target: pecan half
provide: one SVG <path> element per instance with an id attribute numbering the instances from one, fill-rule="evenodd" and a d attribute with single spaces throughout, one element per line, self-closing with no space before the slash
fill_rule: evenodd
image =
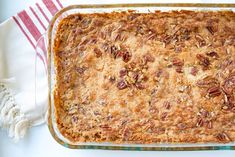
<path id="1" fill-rule="evenodd" d="M 194 76 L 196 76 L 197 72 L 198 74 L 198 69 L 196 67 L 192 67 L 191 71 L 189 72 Z"/>
<path id="2" fill-rule="evenodd" d="M 218 56 L 217 52 L 213 51 L 206 53 L 206 55 L 211 57 L 214 58 L 219 58 L 219 54 Z"/>
<path id="3" fill-rule="evenodd" d="M 219 84 L 217 80 L 217 79 L 214 78 L 210 76 L 208 76 L 206 77 L 201 80 L 197 81 L 197 83 L 196 83 L 198 87 L 203 88 L 208 88 Z"/>
<path id="4" fill-rule="evenodd" d="M 206 26 L 207 29 L 213 36 L 215 32 L 215 28 L 212 26 Z"/>
<path id="5" fill-rule="evenodd" d="M 102 53 L 100 49 L 96 48 L 95 47 L 94 52 L 97 58 L 101 57 L 102 55 Z"/>
<path id="6" fill-rule="evenodd" d="M 196 126 L 198 127 L 202 127 L 204 123 L 202 118 L 199 118 L 197 121 Z"/>
<path id="7" fill-rule="evenodd" d="M 208 129 L 212 129 L 213 125 L 212 126 L 212 121 L 208 121 L 207 123 L 207 127 Z"/>
<path id="8" fill-rule="evenodd" d="M 219 133 L 214 136 L 218 139 L 218 140 L 222 142 L 231 141 L 230 137 L 228 136 L 229 135 L 224 132 L 220 133 Z"/>
<path id="9" fill-rule="evenodd" d="M 211 87 L 207 90 L 207 91 L 210 97 L 215 97 L 220 95 L 221 93 L 220 87 L 218 86 L 213 86 Z"/>
<path id="10" fill-rule="evenodd" d="M 127 84 L 124 80 L 120 80 L 117 84 L 117 88 L 120 90 L 124 90 L 123 89 L 127 88 Z"/>
<path id="11" fill-rule="evenodd" d="M 183 66 L 184 64 L 185 63 L 178 58 L 174 58 L 172 61 L 172 64 L 175 66 Z"/>
<path id="12" fill-rule="evenodd" d="M 123 76 L 127 75 L 127 69 L 124 68 L 119 71 L 119 76 L 121 77 L 125 77 Z"/>
<path id="13" fill-rule="evenodd" d="M 210 62 L 209 58 L 204 56 L 205 55 L 199 54 L 197 54 L 196 57 L 199 61 L 199 64 L 203 66 L 205 70 L 206 69 L 209 67 L 210 63 Z"/>
<path id="14" fill-rule="evenodd" d="M 123 54 L 123 56 L 122 57 L 124 62 L 126 62 L 130 61 L 131 57 L 131 53 L 127 51 Z"/>

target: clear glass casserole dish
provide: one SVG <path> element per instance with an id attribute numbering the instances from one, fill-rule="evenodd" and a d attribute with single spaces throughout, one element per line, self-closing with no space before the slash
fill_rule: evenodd
<path id="1" fill-rule="evenodd" d="M 165 11 L 178 10 L 194 10 L 198 11 L 203 10 L 224 10 L 228 9 L 234 11 L 235 9 L 235 4 L 173 4 L 169 4 L 158 3 L 154 4 L 122 4 L 100 5 L 75 5 L 69 6 L 59 11 L 53 18 L 49 27 L 47 40 L 48 44 L 48 64 L 47 68 L 48 72 L 49 99 L 48 120 L 48 124 L 50 132 L 57 142 L 66 147 L 76 149 L 98 149 L 121 150 L 147 150 L 151 151 L 156 150 L 165 150 L 169 151 L 182 150 L 235 150 L 235 143 L 223 144 L 205 143 L 207 144 L 166 144 L 123 144 L 101 143 L 74 143 L 65 138 L 60 132 L 57 127 L 55 110 L 54 101 L 54 88 L 56 84 L 56 80 L 55 78 L 56 74 L 56 70 L 54 64 L 54 57 L 53 48 L 54 40 L 58 24 L 59 24 L 60 20 L 64 18 L 69 15 L 77 13 L 99 13 L 104 12 L 106 13 L 115 11 L 119 12 L 120 11 L 134 10 L 142 13 L 151 12 L 157 10 Z"/>

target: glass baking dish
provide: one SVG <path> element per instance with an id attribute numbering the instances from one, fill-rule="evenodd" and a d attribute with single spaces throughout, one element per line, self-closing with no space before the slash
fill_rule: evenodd
<path id="1" fill-rule="evenodd" d="M 170 3 L 169 4 L 163 3 L 152 3 L 150 4 L 125 4 L 91 5 L 74 5 L 64 8 L 57 13 L 53 18 L 47 33 L 48 33 L 46 40 L 48 44 L 48 62 L 47 66 L 48 74 L 49 98 L 48 119 L 48 123 L 49 129 L 52 135 L 57 142 L 66 147 L 76 149 L 97 149 L 120 150 L 137 150 L 152 151 L 157 150 L 161 151 L 192 150 L 235 150 L 235 143 L 223 144 L 208 143 L 204 144 L 169 144 L 165 143 L 161 144 L 123 144 L 101 143 L 74 143 L 65 138 L 60 132 L 57 127 L 55 113 L 54 102 L 54 98 L 53 93 L 56 82 L 55 75 L 56 77 L 56 70 L 54 66 L 54 60 L 53 45 L 54 39 L 58 24 L 60 20 L 67 16 L 71 14 L 78 13 L 97 13 L 106 12 L 121 11 L 134 10 L 142 13 L 151 12 L 157 10 L 165 11 L 178 10 L 194 10 L 198 11 L 207 10 L 226 10 L 228 9 L 234 11 L 235 9 L 235 4 L 209 4 L 201 3 L 203 4 L 176 3 L 178 4 Z"/>

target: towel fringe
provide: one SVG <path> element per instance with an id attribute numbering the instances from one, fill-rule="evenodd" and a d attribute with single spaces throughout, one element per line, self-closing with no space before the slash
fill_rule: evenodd
<path id="1" fill-rule="evenodd" d="M 16 143 L 19 139 L 24 137 L 27 131 L 30 126 L 30 122 L 26 116 L 21 112 L 20 107 L 15 101 L 9 88 L 4 84 L 0 82 L 0 127 L 8 131 L 9 136 L 13 138 Z M 4 82 L 5 84 L 5 79 Z"/>

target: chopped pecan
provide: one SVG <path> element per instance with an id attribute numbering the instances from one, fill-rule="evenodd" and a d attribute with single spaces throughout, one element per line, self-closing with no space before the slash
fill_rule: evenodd
<path id="1" fill-rule="evenodd" d="M 136 88 L 141 90 L 146 88 L 145 85 L 139 82 L 138 82 L 136 83 L 135 84 Z"/>
<path id="2" fill-rule="evenodd" d="M 109 78 L 108 78 L 110 82 L 115 82 L 116 79 L 115 76 L 109 76 Z"/>
<path id="3" fill-rule="evenodd" d="M 76 67 L 76 71 L 81 75 L 84 74 L 84 73 L 87 68 L 85 67 Z"/>
<path id="4" fill-rule="evenodd" d="M 207 127 L 208 129 L 212 129 L 213 125 L 212 126 L 212 121 L 208 121 L 207 123 Z"/>
<path id="5" fill-rule="evenodd" d="M 112 129 L 109 125 L 105 124 L 104 125 L 100 125 L 100 129 L 101 128 L 105 131 L 112 131 Z"/>
<path id="6" fill-rule="evenodd" d="M 201 54 L 197 54 L 196 57 L 200 62 L 200 63 L 204 68 L 208 68 L 210 64 L 210 61 L 208 57 L 205 57 L 205 56 Z"/>
<path id="7" fill-rule="evenodd" d="M 199 118 L 197 121 L 196 126 L 198 127 L 202 127 L 204 123 L 202 118 Z"/>
<path id="8" fill-rule="evenodd" d="M 215 28 L 212 26 L 206 26 L 207 29 L 213 36 L 215 32 Z"/>
<path id="9" fill-rule="evenodd" d="M 206 118 L 210 117 L 210 113 L 206 110 L 205 109 L 201 109 L 198 113 L 198 115 L 204 118 Z"/>
<path id="10" fill-rule="evenodd" d="M 217 52 L 213 51 L 206 53 L 206 55 L 211 57 L 214 58 L 219 58 L 219 54 L 218 56 Z"/>
<path id="11" fill-rule="evenodd" d="M 172 64 L 175 66 L 183 66 L 184 64 L 185 63 L 178 58 L 174 58 L 172 61 Z"/>
<path id="12" fill-rule="evenodd" d="M 222 86 L 222 88 L 225 93 L 229 95 L 233 94 L 233 92 L 235 89 L 235 74 L 233 75 L 232 75 L 228 77 L 224 80 L 224 82 Z"/>
<path id="13" fill-rule="evenodd" d="M 119 71 L 119 76 L 121 77 L 125 77 L 123 76 L 127 75 L 127 70 L 128 69 L 124 68 Z"/>
<path id="14" fill-rule="evenodd" d="M 163 112 L 160 117 L 160 119 L 164 121 L 165 119 L 166 121 L 167 113 L 168 112 Z"/>
<path id="15" fill-rule="evenodd" d="M 166 45 L 170 43 L 172 39 L 172 37 L 168 35 L 166 35 L 162 37 L 162 40 Z"/>
<path id="16" fill-rule="evenodd" d="M 182 66 L 177 66 L 175 70 L 176 70 L 177 73 L 183 73 L 183 71 Z"/>
<path id="17" fill-rule="evenodd" d="M 143 56 L 146 63 L 149 62 L 154 62 L 155 60 L 155 58 L 149 53 L 147 53 Z"/>
<path id="18" fill-rule="evenodd" d="M 213 86 L 209 88 L 208 91 L 207 91 L 210 97 L 215 97 L 220 95 L 221 93 L 220 87 L 218 86 Z"/>
<path id="19" fill-rule="evenodd" d="M 168 111 L 171 107 L 171 105 L 169 101 L 164 101 L 163 105 Z"/>
<path id="20" fill-rule="evenodd" d="M 117 86 L 119 90 L 123 90 L 123 89 L 127 88 L 127 84 L 124 80 L 120 80 L 117 84 Z"/>
<path id="21" fill-rule="evenodd" d="M 223 142 L 227 141 L 231 141 L 230 137 L 228 136 L 229 135 L 224 132 L 220 133 L 219 133 L 214 136 L 220 141 Z"/>
<path id="22" fill-rule="evenodd" d="M 147 40 L 151 40 L 155 39 L 157 35 L 154 33 L 149 33 L 147 36 Z"/>
<path id="23" fill-rule="evenodd" d="M 199 72 L 198 71 L 197 67 L 192 67 L 192 68 L 190 72 L 193 76 L 197 76 L 195 75 Z"/>
<path id="24" fill-rule="evenodd" d="M 206 45 L 206 41 L 199 35 L 195 35 L 195 39 L 197 40 L 199 45 L 197 46 L 202 47 Z"/>
<path id="25" fill-rule="evenodd" d="M 177 124 L 177 127 L 181 130 L 183 130 L 187 128 L 186 124 L 182 123 L 178 123 L 180 124 Z"/>
<path id="26" fill-rule="evenodd" d="M 131 58 L 131 53 L 127 51 L 123 54 L 122 58 L 123 56 L 123 61 L 125 62 L 129 62 Z"/>
<path id="27" fill-rule="evenodd" d="M 100 49 L 96 48 L 95 47 L 94 52 L 97 58 L 101 57 L 102 55 L 102 51 L 101 53 Z"/>
<path id="28" fill-rule="evenodd" d="M 109 50 L 109 44 L 108 43 L 104 43 L 103 42 L 102 47 L 104 50 L 104 52 L 108 52 Z"/>
<path id="29" fill-rule="evenodd" d="M 175 52 L 178 53 L 182 52 L 182 48 L 179 44 L 179 46 L 175 46 L 174 49 Z"/>
<path id="30" fill-rule="evenodd" d="M 230 109 L 234 108 L 234 96 L 232 95 L 226 95 L 225 93 L 224 98 L 224 103 L 222 107 L 223 110 L 232 110 Z"/>
<path id="31" fill-rule="evenodd" d="M 117 47 L 113 45 L 113 46 L 110 47 L 111 55 L 115 58 L 116 58 L 119 51 Z"/>

